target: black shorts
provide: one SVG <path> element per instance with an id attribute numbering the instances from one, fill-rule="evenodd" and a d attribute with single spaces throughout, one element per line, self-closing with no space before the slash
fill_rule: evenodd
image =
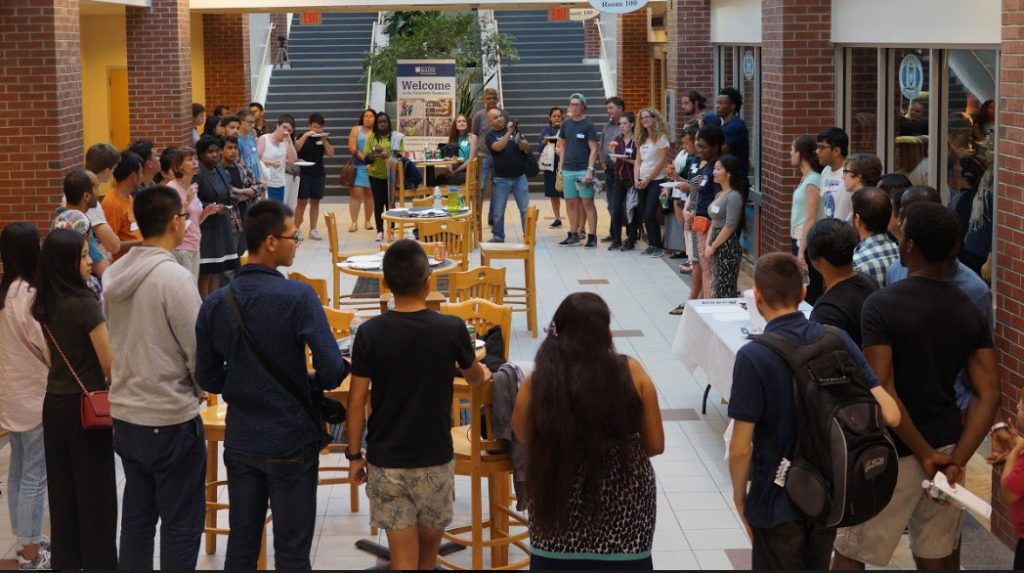
<path id="1" fill-rule="evenodd" d="M 301 175 L 298 191 L 298 199 L 309 200 L 319 200 L 323 199 L 326 179 L 324 176 L 317 176 Z"/>

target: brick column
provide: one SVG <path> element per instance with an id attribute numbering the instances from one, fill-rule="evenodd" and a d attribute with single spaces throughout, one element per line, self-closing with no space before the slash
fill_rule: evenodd
<path id="1" fill-rule="evenodd" d="M 274 31 L 271 40 L 271 62 L 275 62 L 280 48 L 276 37 L 283 35 L 288 37 L 288 20 L 291 14 L 283 13 L 272 13 L 270 16 L 271 22 L 274 26 Z"/>
<path id="2" fill-rule="evenodd" d="M 248 15 L 242 14 L 203 14 L 203 40 L 204 44 L 206 100 L 208 106 L 227 105 L 232 110 L 236 110 L 250 102 L 250 56 Z"/>
<path id="3" fill-rule="evenodd" d="M 0 229 L 15 221 L 29 221 L 47 230 L 62 192 L 62 178 L 68 171 L 81 166 L 83 162 L 79 9 L 77 0 L 3 0 L 0 4 L 0 83 L 0 156 L 0 177 L 4 182 L 0 187 Z"/>
<path id="4" fill-rule="evenodd" d="M 625 101 L 627 109 L 635 111 L 653 104 L 651 90 L 652 68 L 653 59 L 648 40 L 648 8 L 630 13 L 619 15 L 617 23 L 617 62 L 618 94 Z"/>
<path id="5" fill-rule="evenodd" d="M 129 91 L 129 116 L 132 139 L 152 139 L 159 149 L 169 146 L 191 144 L 191 65 L 190 60 L 191 40 L 189 0 L 151 0 L 151 8 L 126 7 L 126 26 Z"/>
<path id="6" fill-rule="evenodd" d="M 713 107 L 713 50 L 710 38 L 710 0 L 670 0 L 667 4 L 666 22 L 667 46 L 667 70 L 666 87 L 676 91 L 676 125 L 670 126 L 677 135 L 685 122 L 679 102 L 687 91 L 696 90 L 707 98 L 709 107 Z"/>
<path id="7" fill-rule="evenodd" d="M 830 42 L 831 0 L 763 0 L 762 5 L 761 187 L 763 197 L 760 220 L 761 236 L 761 252 L 789 251 L 789 217 L 792 191 L 799 183 L 798 171 L 789 165 L 789 152 L 793 139 L 802 134 L 816 134 L 835 123 L 834 87 L 835 83 L 834 49 Z"/>
<path id="8" fill-rule="evenodd" d="M 1021 285 L 1024 274 L 1024 187 L 1024 6 L 1017 2 L 1003 1 L 1001 58 L 999 80 L 999 143 L 996 231 L 993 255 L 997 261 L 993 286 L 997 296 L 995 341 L 999 354 L 999 369 L 1002 397 L 998 420 L 1016 416 L 1016 404 L 1024 385 L 1024 291 Z M 1012 548 L 1016 541 L 1008 507 L 997 493 L 1001 488 L 999 471 L 993 471 L 991 531 Z"/>
<path id="9" fill-rule="evenodd" d="M 598 30 L 598 21 L 600 16 L 584 21 L 585 45 L 585 52 L 584 57 L 588 59 L 596 59 L 600 58 L 600 34 Z"/>

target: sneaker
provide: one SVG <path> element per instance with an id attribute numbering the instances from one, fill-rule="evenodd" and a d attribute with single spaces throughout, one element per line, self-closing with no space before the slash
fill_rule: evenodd
<path id="1" fill-rule="evenodd" d="M 556 218 L 552 224 L 548 227 L 553 229 L 555 228 L 559 228 L 562 226 L 562 222 L 560 218 Z"/>
<path id="2" fill-rule="evenodd" d="M 297 228 L 296 232 L 296 236 L 298 240 L 298 241 L 302 241 L 304 238 L 304 236 L 301 230 Z"/>
<path id="3" fill-rule="evenodd" d="M 322 240 L 322 238 L 318 231 L 319 230 L 314 229 L 312 230 L 311 230 L 309 234 L 309 238 L 312 240 L 318 241 Z"/>
<path id="4" fill-rule="evenodd" d="M 51 570 L 51 554 L 48 546 L 44 546 L 41 543 L 36 556 L 32 561 L 25 558 L 19 550 L 16 555 L 19 566 L 19 570 Z"/>
<path id="5" fill-rule="evenodd" d="M 621 242 L 619 241 L 614 241 L 608 246 L 608 251 L 612 251 L 621 250 L 622 246 L 623 246 Z"/>
<path id="6" fill-rule="evenodd" d="M 615 242 L 612 236 L 610 235 L 606 236 L 601 239 L 601 242 Z"/>
<path id="7" fill-rule="evenodd" d="M 504 243 L 504 239 L 500 239 L 495 237 L 493 237 L 486 242 L 491 243 Z"/>
<path id="8" fill-rule="evenodd" d="M 584 246 L 588 248 L 597 247 L 597 239 L 596 235 L 592 234 L 588 234 L 587 240 Z"/>
<path id="9" fill-rule="evenodd" d="M 655 251 L 654 247 L 649 247 L 640 253 L 644 256 L 651 256 L 654 251 Z"/>
<path id="10" fill-rule="evenodd" d="M 383 234 L 382 232 L 378 232 L 376 235 L 375 240 L 377 242 L 382 242 L 383 240 Z"/>
<path id="11" fill-rule="evenodd" d="M 685 309 L 685 302 L 680 304 L 669 312 L 670 315 L 682 315 Z"/>
<path id="12" fill-rule="evenodd" d="M 581 238 L 579 234 L 573 233 L 565 242 L 566 245 L 575 245 L 581 243 Z"/>
<path id="13" fill-rule="evenodd" d="M 635 250 L 635 243 L 627 241 L 622 246 L 620 250 L 624 252 L 631 251 Z"/>
<path id="14" fill-rule="evenodd" d="M 683 251 L 679 251 L 672 253 L 669 257 L 670 259 L 677 260 L 688 259 L 687 254 Z"/>
<path id="15" fill-rule="evenodd" d="M 572 241 L 576 233 L 570 232 L 568 233 L 567 234 L 567 238 L 557 244 L 561 245 L 567 245 L 574 244 Z"/>
<path id="16" fill-rule="evenodd" d="M 658 258 L 662 257 L 663 252 L 662 248 L 652 247 L 648 250 L 650 250 L 649 256 L 653 258 Z"/>

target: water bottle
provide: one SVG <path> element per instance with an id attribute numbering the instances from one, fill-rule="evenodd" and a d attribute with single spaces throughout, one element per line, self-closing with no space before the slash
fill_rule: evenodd
<path id="1" fill-rule="evenodd" d="M 354 342 L 359 326 L 363 323 L 363 319 L 358 315 L 353 317 L 351 323 L 350 321 L 349 333 L 351 340 Z"/>
<path id="2" fill-rule="evenodd" d="M 447 200 L 447 204 L 448 212 L 452 214 L 456 213 L 460 208 L 459 192 L 457 187 L 449 187 L 448 192 Z"/>
<path id="3" fill-rule="evenodd" d="M 435 186 L 433 194 L 433 208 L 439 210 L 443 208 L 442 197 L 441 191 L 439 186 Z"/>
<path id="4" fill-rule="evenodd" d="M 425 161 L 430 159 L 429 155 L 430 151 L 429 145 L 425 143 L 423 154 L 423 160 L 426 160 Z"/>

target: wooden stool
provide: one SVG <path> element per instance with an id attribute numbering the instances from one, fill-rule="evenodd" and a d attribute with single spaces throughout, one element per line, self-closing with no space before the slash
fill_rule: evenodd
<path id="1" fill-rule="evenodd" d="M 535 258 L 536 228 L 539 212 L 537 206 L 528 206 L 526 214 L 525 243 L 480 243 L 481 266 L 492 266 L 491 261 L 505 259 L 523 260 L 525 273 L 525 287 L 506 287 L 505 304 L 521 305 L 523 308 L 515 307 L 516 312 L 526 312 L 528 328 L 534 338 L 538 336 L 535 272 Z"/>

